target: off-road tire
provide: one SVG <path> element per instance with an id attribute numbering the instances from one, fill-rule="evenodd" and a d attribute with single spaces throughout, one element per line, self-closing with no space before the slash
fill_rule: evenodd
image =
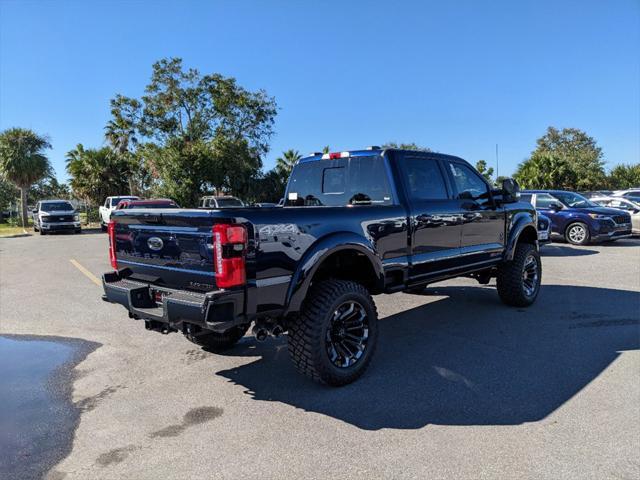
<path id="1" fill-rule="evenodd" d="M 197 328 L 193 328 L 190 333 L 185 331 L 184 336 L 191 342 L 213 352 L 221 352 L 234 346 L 246 333 L 249 327 L 249 324 L 232 328 L 222 333 L 215 332 L 211 331 L 211 332 Z"/>
<path id="2" fill-rule="evenodd" d="M 540 285 L 542 273 L 542 266 L 539 253 L 533 244 L 525 243 L 519 243 L 516 248 L 513 260 L 503 263 L 498 267 L 497 278 L 497 289 L 499 296 L 503 303 L 511 306 L 524 307 L 531 305 L 535 301 L 540 290 Z M 525 282 L 525 268 L 531 257 L 536 262 L 537 274 L 536 279 L 534 283 L 535 289 L 532 294 L 528 294 Z"/>
<path id="3" fill-rule="evenodd" d="M 300 372 L 313 380 L 333 386 L 341 386 L 351 383 L 361 376 L 368 366 L 375 351 L 378 336 L 377 313 L 375 304 L 367 289 L 361 284 L 351 281 L 331 279 L 314 285 L 305 302 L 299 316 L 288 325 L 288 348 L 291 360 Z M 338 308 L 349 302 L 356 302 L 365 311 L 368 331 L 362 355 L 351 366 L 339 367 L 332 363 L 327 348 L 327 331 Z"/>
<path id="4" fill-rule="evenodd" d="M 575 245 L 587 245 L 590 241 L 590 236 L 589 227 L 585 224 L 581 222 L 575 222 L 566 227 L 565 233 L 565 238 L 568 243 Z M 583 229 L 584 235 L 580 241 L 576 241 L 575 235 L 572 235 L 572 229 Z"/>
<path id="5" fill-rule="evenodd" d="M 45 233 L 44 229 L 41 228 L 38 230 L 40 235 L 46 235 L 46 231 Z"/>

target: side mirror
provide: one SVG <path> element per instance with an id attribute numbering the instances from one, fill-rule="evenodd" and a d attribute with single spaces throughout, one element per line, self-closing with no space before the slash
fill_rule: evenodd
<path id="1" fill-rule="evenodd" d="M 516 202 L 518 198 L 518 195 L 520 191 L 520 188 L 516 180 L 511 178 L 507 178 L 502 181 L 502 187 L 501 189 L 503 198 L 503 202 Z"/>
<path id="2" fill-rule="evenodd" d="M 33 209 L 32 212 L 34 214 L 35 214 L 39 211 L 37 209 Z"/>

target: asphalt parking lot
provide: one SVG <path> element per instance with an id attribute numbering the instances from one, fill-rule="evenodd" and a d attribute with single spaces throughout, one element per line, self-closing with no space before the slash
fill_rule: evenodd
<path id="1" fill-rule="evenodd" d="M 263 478 L 584 478 L 640 478 L 640 239 L 631 239 L 609 244 L 583 247 L 554 244 L 543 248 L 543 287 L 537 303 L 527 310 L 502 306 L 493 287 L 462 279 L 436 284 L 420 295 L 400 294 L 375 298 L 381 318 L 379 348 L 369 371 L 357 383 L 338 389 L 316 385 L 297 373 L 288 360 L 285 339 L 258 343 L 249 335 L 224 356 L 207 353 L 177 334 L 165 335 L 145 331 L 143 323 L 130 320 L 122 307 L 104 303 L 95 278 L 108 269 L 107 235 L 97 232 L 69 235 L 0 239 L 0 334 L 45 335 L 87 340 L 95 345 L 73 371 L 71 396 L 79 416 L 71 444 L 58 446 L 60 461 L 48 472 L 49 479 Z"/>

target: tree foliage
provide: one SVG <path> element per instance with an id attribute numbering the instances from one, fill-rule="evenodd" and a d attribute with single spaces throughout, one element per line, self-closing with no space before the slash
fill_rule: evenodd
<path id="1" fill-rule="evenodd" d="M 277 173 L 286 181 L 290 175 L 293 168 L 298 161 L 302 156 L 297 150 L 289 149 L 276 159 L 276 164 L 275 168 Z"/>
<path id="2" fill-rule="evenodd" d="M 614 189 L 626 189 L 636 187 L 636 188 L 640 187 L 640 163 L 631 165 L 620 164 L 614 167 L 609 174 L 607 183 L 609 188 Z"/>
<path id="3" fill-rule="evenodd" d="M 559 130 L 553 127 L 548 127 L 546 133 L 537 140 L 537 146 L 529 158 L 519 165 L 515 175 L 520 184 L 526 188 L 559 188 L 575 190 L 591 190 L 599 188 L 605 183 L 604 161 L 602 159 L 602 151 L 593 138 L 581 130 L 573 128 L 566 128 Z"/>
<path id="4" fill-rule="evenodd" d="M 430 148 L 417 145 L 417 144 L 412 142 L 410 143 L 387 142 L 381 146 L 384 148 L 391 148 L 409 150 L 421 151 L 426 152 L 431 152 L 432 150 Z"/>
<path id="5" fill-rule="evenodd" d="M 101 204 L 108 195 L 126 195 L 129 190 L 128 180 L 130 173 L 130 165 L 128 161 L 113 153 L 111 149 L 107 147 L 96 149 L 85 149 L 82 144 L 78 144 L 75 149 L 68 152 L 66 156 L 66 168 L 70 178 L 70 185 L 75 195 L 90 205 L 95 206 Z"/>
<path id="6" fill-rule="evenodd" d="M 49 141 L 45 136 L 39 135 L 31 130 L 19 128 L 10 128 L 0 134 L 0 175 L 6 180 L 10 182 L 20 190 L 22 226 L 26 226 L 28 221 L 27 208 L 27 192 L 32 185 L 46 176 L 51 175 L 52 169 L 49 161 L 44 152 L 52 147 Z"/>
<path id="7" fill-rule="evenodd" d="M 154 193 L 173 198 L 183 205 L 196 205 L 199 196 L 212 191 L 229 191 L 242 196 L 249 194 L 262 166 L 262 158 L 267 152 L 277 110 L 275 100 L 263 91 L 251 92 L 238 85 L 235 79 L 217 74 L 202 75 L 195 69 L 184 69 L 180 58 L 161 59 L 154 64 L 151 79 L 141 100 L 133 99 L 118 95 L 112 101 L 112 119 L 107 128 L 111 145 L 123 153 L 127 151 L 151 177 L 151 188 Z M 143 144 L 132 150 L 141 139 Z M 131 169 L 135 178 L 135 164 Z"/>
<path id="8" fill-rule="evenodd" d="M 490 167 L 487 168 L 487 162 L 484 160 L 479 160 L 476 164 L 476 168 L 480 174 L 482 174 L 484 177 L 488 182 L 493 183 L 492 177 L 494 172 L 494 168 Z"/>

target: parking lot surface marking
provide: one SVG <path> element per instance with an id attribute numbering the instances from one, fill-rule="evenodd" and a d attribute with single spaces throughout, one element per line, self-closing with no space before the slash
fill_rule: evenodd
<path id="1" fill-rule="evenodd" d="M 88 270 L 77 261 L 74 259 L 70 259 L 70 262 L 81 272 L 95 284 L 98 286 L 102 286 L 102 284 L 100 280 Z"/>

